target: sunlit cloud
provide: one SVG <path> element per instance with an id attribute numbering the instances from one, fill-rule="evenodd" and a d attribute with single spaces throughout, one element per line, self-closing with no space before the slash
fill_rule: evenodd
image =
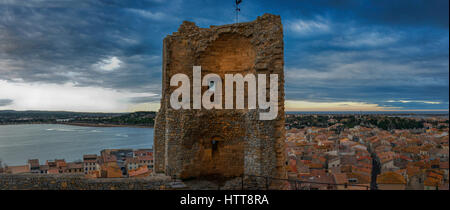
<path id="1" fill-rule="evenodd" d="M 324 18 L 319 16 L 312 20 L 302 20 L 304 19 L 289 21 L 287 25 L 288 30 L 289 30 L 293 32 L 298 35 L 303 35 L 301 36 L 308 35 L 316 34 L 325 33 L 331 30 L 329 25 L 330 23 Z"/>
<path id="2" fill-rule="evenodd" d="M 383 33 L 376 31 L 365 31 L 361 29 L 357 30 L 357 29 L 351 32 L 347 32 L 345 36 L 334 39 L 331 44 L 335 46 L 348 47 L 371 47 L 386 46 L 392 44 L 396 42 L 400 39 L 400 35 L 396 33 L 386 33 L 388 32 Z"/>
<path id="3" fill-rule="evenodd" d="M 285 105 L 286 111 L 381 111 L 394 110 L 400 107 L 383 107 L 377 104 L 360 102 L 350 102 L 346 101 L 342 102 L 317 102 L 297 100 L 286 100 Z"/>
<path id="4" fill-rule="evenodd" d="M 117 58 L 118 57 L 113 56 L 102 60 L 95 64 L 94 63 L 94 67 L 100 69 L 104 71 L 112 71 L 117 69 L 121 67 L 122 61 Z"/>
<path id="5" fill-rule="evenodd" d="M 120 91 L 112 89 L 97 87 L 79 87 L 72 83 L 58 84 L 26 83 L 14 83 L 0 80 L 0 87 L 4 90 L 9 91 L 0 91 L 0 98 L 3 102 L 2 109 L 25 110 L 42 110 L 59 111 L 63 110 L 95 112 L 124 112 L 130 110 L 136 110 L 136 105 L 131 102 L 133 98 L 140 97 L 146 97 L 151 98 L 159 95 L 152 93 L 136 93 L 125 91 Z"/>
<path id="6" fill-rule="evenodd" d="M 385 102 L 394 103 L 417 103 L 432 104 L 442 104 L 442 102 L 433 101 L 417 100 L 389 100 Z"/>
<path id="7" fill-rule="evenodd" d="M 171 17 L 166 14 L 167 13 L 159 12 L 153 12 L 148 10 L 136 9 L 127 9 L 127 11 L 128 11 L 135 14 L 139 15 L 142 17 L 153 20 L 158 21 L 170 19 Z"/>

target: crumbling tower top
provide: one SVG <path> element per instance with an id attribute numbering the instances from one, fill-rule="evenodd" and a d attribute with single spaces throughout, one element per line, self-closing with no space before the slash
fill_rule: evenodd
<path id="1" fill-rule="evenodd" d="M 176 175 L 182 178 L 212 175 L 219 175 L 227 177 L 240 176 L 244 174 L 277 177 L 285 177 L 284 139 L 285 135 L 284 124 L 284 88 L 283 31 L 280 15 L 265 14 L 251 22 L 214 26 L 207 28 L 199 28 L 194 22 L 185 21 L 181 24 L 178 30 L 164 39 L 162 89 L 161 107 L 156 120 L 154 145 L 155 163 L 155 172 L 163 172 L 169 175 Z M 192 81 L 193 75 L 192 70 L 194 66 L 201 66 L 203 75 L 210 73 L 218 74 L 223 80 L 224 74 L 278 74 L 278 114 L 275 120 L 259 120 L 258 115 L 262 110 L 258 109 L 222 109 L 218 110 L 192 109 L 183 109 L 175 110 L 170 105 L 170 94 L 178 87 L 170 86 L 170 79 L 174 74 L 182 73 L 188 76 Z M 208 87 L 202 87 L 202 94 Z"/>

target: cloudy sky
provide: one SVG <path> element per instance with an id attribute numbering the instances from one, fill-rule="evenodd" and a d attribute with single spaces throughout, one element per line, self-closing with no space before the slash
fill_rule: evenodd
<path id="1" fill-rule="evenodd" d="M 183 20 L 195 21 L 201 28 L 234 22 L 234 0 L 221 1 L 205 0 L 144 0 L 140 1 L 106 0 L 27 0 L 0 0 L 0 110 L 57 110 L 115 112 L 158 109 L 161 87 L 162 39 L 166 35 L 176 31 Z M 240 21 L 250 21 L 265 13 L 281 14 L 284 27 L 285 43 L 286 105 L 289 110 L 449 110 L 449 4 L 447 0 L 415 0 L 401 1 L 381 0 L 371 1 L 363 0 L 303 1 L 243 0 Z"/>

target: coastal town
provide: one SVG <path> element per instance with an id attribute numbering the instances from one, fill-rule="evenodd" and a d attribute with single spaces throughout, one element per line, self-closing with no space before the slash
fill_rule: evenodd
<path id="1" fill-rule="evenodd" d="M 25 165 L 0 167 L 0 173 L 19 174 L 27 173 L 38 174 L 74 174 L 83 175 L 89 178 L 122 178 L 143 177 L 148 176 L 152 173 L 153 165 L 153 153 L 152 149 L 139 149 L 135 150 L 131 149 L 105 149 L 100 152 L 100 155 L 94 154 L 89 154 L 83 155 L 83 160 L 81 161 L 68 162 L 63 159 L 46 160 L 45 163 L 41 164 L 39 159 L 29 159 Z"/>
<path id="2" fill-rule="evenodd" d="M 407 119 L 413 122 L 421 122 L 421 128 L 409 129 L 381 129 L 370 124 L 346 126 L 353 120 L 368 122 L 375 119 L 379 122 L 385 120 L 386 116 L 360 116 L 356 115 L 342 116 L 328 116 L 312 115 L 308 116 L 296 115 L 288 115 L 287 119 L 289 127 L 301 127 L 287 130 L 286 141 L 286 152 L 288 156 L 288 174 L 289 178 L 312 183 L 316 182 L 324 184 L 308 184 L 307 188 L 323 190 L 366 189 L 395 190 L 448 190 L 449 151 L 448 142 L 448 118 L 430 118 L 426 120 L 415 118 Z M 298 126 L 300 121 L 305 118 L 309 118 L 308 123 L 321 121 L 325 119 L 325 126 Z"/>
<path id="3" fill-rule="evenodd" d="M 434 116 L 425 118 L 406 116 L 401 117 L 368 115 L 342 115 L 286 114 L 286 167 L 289 180 L 296 180 L 300 184 L 295 186 L 296 189 L 319 190 L 365 190 L 369 189 L 392 190 L 448 190 L 449 184 L 448 174 L 449 166 L 448 158 L 449 154 L 448 116 Z M 103 149 L 99 154 L 85 154 L 80 161 L 69 162 L 62 159 L 46 160 L 30 159 L 23 165 L 12 166 L 0 165 L 0 173 L 9 174 L 75 174 L 89 178 L 132 178 L 152 176 L 154 164 L 153 148 L 147 149 Z M 291 186 L 287 189 L 295 189 Z"/>

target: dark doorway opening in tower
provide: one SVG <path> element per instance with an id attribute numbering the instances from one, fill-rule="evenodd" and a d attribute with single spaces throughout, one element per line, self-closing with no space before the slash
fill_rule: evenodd
<path id="1" fill-rule="evenodd" d="M 217 153 L 218 145 L 217 147 L 218 142 L 216 140 L 212 140 L 212 150 L 213 156 L 216 151 Z"/>
<path id="2" fill-rule="evenodd" d="M 213 137 L 211 141 L 211 152 L 212 152 L 211 156 L 214 158 L 219 152 L 219 144 L 221 140 L 221 138 L 219 137 Z"/>

